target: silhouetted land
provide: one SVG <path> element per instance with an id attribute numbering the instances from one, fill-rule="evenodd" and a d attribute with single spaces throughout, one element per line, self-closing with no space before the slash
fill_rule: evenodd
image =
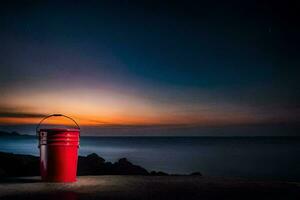
<path id="1" fill-rule="evenodd" d="M 78 174 L 86 176 L 78 176 L 78 182 L 69 184 L 59 183 L 45 183 L 40 181 L 39 172 L 39 158 L 35 156 L 6 153 L 0 152 L 0 199 L 6 200 L 15 199 L 43 199 L 47 200 L 60 198 L 69 200 L 86 199 L 181 199 L 285 199 L 300 199 L 300 183 L 269 181 L 252 181 L 244 179 L 230 178 L 202 177 L 199 172 L 192 173 L 191 176 L 168 175 L 163 172 L 148 172 L 145 168 L 130 163 L 125 157 L 114 163 L 108 162 L 96 154 L 91 154 L 85 157 L 79 156 L 78 169 Z M 97 176 L 87 176 L 88 175 L 99 175 Z"/>
<path id="2" fill-rule="evenodd" d="M 21 134 L 15 131 L 11 132 L 4 131 L 0 131 L 0 138 L 3 137 L 9 137 L 9 138 L 13 137 L 11 138 L 16 137 L 32 137 L 31 135 Z"/>
<path id="3" fill-rule="evenodd" d="M 78 175 L 167 175 L 167 173 L 153 171 L 149 172 L 141 166 L 135 165 L 130 162 L 125 158 L 120 158 L 116 163 L 107 162 L 101 157 L 94 153 L 87 156 L 78 156 Z M 31 176 L 39 176 L 39 157 L 30 155 L 25 155 L 9 153 L 0 152 L 0 178 L 10 177 Z M 199 176 L 201 174 L 196 172 Z"/>

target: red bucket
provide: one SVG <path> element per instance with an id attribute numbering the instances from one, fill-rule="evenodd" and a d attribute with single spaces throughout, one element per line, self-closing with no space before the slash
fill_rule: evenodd
<path id="1" fill-rule="evenodd" d="M 43 181 L 52 182 L 76 182 L 77 167 L 78 153 L 80 133 L 80 129 L 77 123 L 71 118 L 64 115 L 59 114 L 55 114 L 46 117 L 41 121 L 37 127 L 37 133 L 39 138 L 40 158 L 40 169 L 41 177 Z M 77 128 L 76 129 L 62 128 L 56 128 L 40 129 L 41 123 L 46 119 L 55 116 L 62 116 L 72 120 L 76 124 Z"/>

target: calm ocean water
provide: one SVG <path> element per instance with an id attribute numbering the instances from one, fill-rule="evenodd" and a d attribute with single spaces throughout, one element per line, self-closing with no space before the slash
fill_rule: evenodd
<path id="1" fill-rule="evenodd" d="M 134 163 L 142 166 L 149 170 L 160 170 L 168 173 L 187 174 L 193 172 L 198 171 L 207 176 L 229 176 L 251 178 L 255 179 L 300 181 L 300 138 L 294 137 L 81 137 L 80 155 L 86 155 L 92 153 L 96 153 L 104 158 L 108 161 L 116 161 L 118 158 L 125 157 Z M 23 138 L 22 137 L 14 139 L 0 138 L 0 151 L 27 154 L 38 155 L 37 139 L 34 137 Z"/>

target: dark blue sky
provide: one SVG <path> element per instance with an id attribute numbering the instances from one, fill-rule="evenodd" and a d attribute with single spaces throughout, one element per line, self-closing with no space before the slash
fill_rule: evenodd
<path id="1" fill-rule="evenodd" d="M 119 94 L 127 96 L 126 101 L 132 96 L 142 105 L 146 102 L 155 110 L 160 110 L 165 104 L 179 106 L 179 109 L 166 109 L 162 115 L 172 115 L 179 112 L 186 116 L 194 116 L 204 108 L 204 115 L 214 113 L 211 117 L 225 113 L 240 114 L 251 117 L 250 122 L 271 122 L 298 123 L 299 115 L 299 32 L 297 5 L 287 2 L 277 4 L 271 1 L 210 1 L 205 3 L 189 1 L 63 1 L 9 1 L 0 3 L 0 91 L 4 100 L 18 96 L 22 99 L 26 90 L 34 96 L 41 91 L 64 90 L 71 90 L 83 95 L 87 89 L 100 87 L 113 92 L 112 96 Z M 0 104 L 1 117 L 6 117 L 7 112 L 41 112 L 24 101 L 10 104 L 3 100 Z M 110 96 L 108 92 L 103 92 L 103 96 Z M 148 109 L 141 109 L 141 112 L 148 112 Z"/>

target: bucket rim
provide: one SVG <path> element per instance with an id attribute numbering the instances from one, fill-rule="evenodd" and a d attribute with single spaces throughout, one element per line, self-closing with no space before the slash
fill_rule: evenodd
<path id="1" fill-rule="evenodd" d="M 45 128 L 41 129 L 38 131 L 39 133 L 42 132 L 80 132 L 80 129 L 72 128 Z"/>

